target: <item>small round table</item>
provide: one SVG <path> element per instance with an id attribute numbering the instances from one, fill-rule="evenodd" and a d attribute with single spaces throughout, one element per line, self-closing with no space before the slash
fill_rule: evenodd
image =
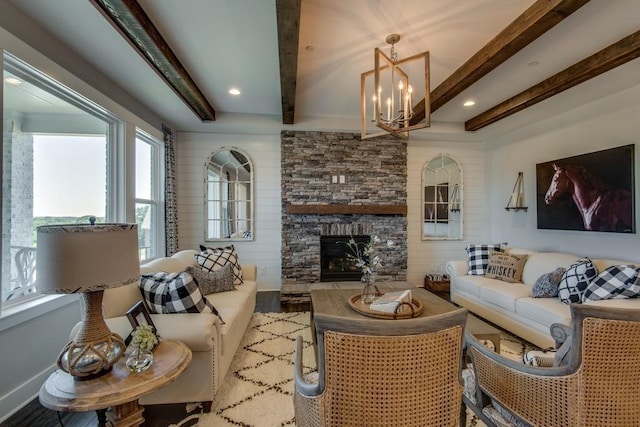
<path id="1" fill-rule="evenodd" d="M 87 380 L 76 380 L 69 374 L 60 370 L 54 371 L 40 388 L 39 397 L 41 404 L 47 408 L 58 411 L 79 412 L 94 410 L 98 411 L 109 408 L 106 413 L 107 425 L 121 427 L 140 426 L 144 421 L 142 414 L 144 409 L 138 404 L 138 398 L 159 388 L 173 381 L 188 367 L 192 357 L 190 349 L 184 344 L 178 341 L 167 340 L 160 343 L 154 352 L 154 361 L 150 368 L 140 373 L 132 373 L 125 365 L 124 356 L 115 364 L 110 372 L 98 378 Z"/>

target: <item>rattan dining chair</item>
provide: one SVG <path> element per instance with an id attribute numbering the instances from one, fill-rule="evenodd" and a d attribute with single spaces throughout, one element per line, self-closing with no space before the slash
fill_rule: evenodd
<path id="1" fill-rule="evenodd" d="M 467 315 L 467 309 L 459 309 L 446 314 L 403 320 L 351 319 L 319 314 L 314 315 L 317 339 L 318 382 L 308 382 L 303 375 L 302 355 L 303 345 L 301 337 L 297 337 L 294 374 L 295 380 L 294 404 L 297 427 L 312 426 L 457 426 L 460 418 L 462 388 L 461 373 L 463 333 Z"/>
<path id="2" fill-rule="evenodd" d="M 478 390 L 476 402 L 484 402 L 470 408 L 480 415 L 482 406 L 490 401 L 498 405 L 514 425 L 525 425 L 550 427 L 559 426 L 640 426 L 640 310 L 606 308 L 575 304 L 571 307 L 572 321 L 569 350 L 565 357 L 566 364 L 549 368 L 530 367 L 492 352 L 479 342 L 468 336 L 466 342 L 472 356 Z M 494 424 L 482 418 L 488 425 Z"/>

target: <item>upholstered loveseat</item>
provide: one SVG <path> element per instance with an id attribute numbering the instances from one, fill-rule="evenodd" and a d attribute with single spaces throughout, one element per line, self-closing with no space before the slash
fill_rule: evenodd
<path id="1" fill-rule="evenodd" d="M 141 405 L 188 402 L 203 402 L 206 411 L 210 410 L 211 403 L 229 368 L 231 362 L 256 306 L 256 265 L 242 265 L 243 284 L 235 286 L 237 290 L 209 294 L 205 296 L 218 312 L 224 323 L 216 315 L 209 313 L 190 313 L 150 314 L 161 338 L 181 341 L 191 349 L 193 357 L 190 366 L 172 383 L 155 392 L 140 398 Z M 132 329 L 125 313 L 143 297 L 137 284 L 130 285 L 105 291 L 103 303 L 103 309 L 106 321 L 110 329 L 124 338 L 128 336 Z M 146 264 L 141 265 L 141 274 L 152 274 L 160 272 L 183 272 L 188 266 L 197 266 L 195 255 L 201 252 L 195 250 L 183 250 L 170 257 L 156 259 Z"/>
<path id="2" fill-rule="evenodd" d="M 450 297 L 452 302 L 464 307 L 483 318 L 542 348 L 553 347 L 555 343 L 549 332 L 552 323 L 571 324 L 570 306 L 562 302 L 558 297 L 548 298 L 533 298 L 532 287 L 541 275 L 551 272 L 559 267 L 567 268 L 582 256 L 566 253 L 538 252 L 516 248 L 508 248 L 505 252 L 517 255 L 527 255 L 520 282 L 511 283 L 482 275 L 469 275 L 469 259 L 449 261 L 445 267 L 451 278 Z M 583 302 L 585 304 L 624 308 L 636 308 L 640 310 L 640 298 L 627 298 Z M 632 262 L 608 259 L 591 258 L 598 272 L 603 272 L 607 267 L 625 264 L 635 264 L 640 268 L 640 262 Z"/>

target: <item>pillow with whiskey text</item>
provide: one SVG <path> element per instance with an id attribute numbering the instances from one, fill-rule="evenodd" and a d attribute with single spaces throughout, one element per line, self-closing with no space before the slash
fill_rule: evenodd
<path id="1" fill-rule="evenodd" d="M 518 255 L 495 251 L 491 251 L 488 264 L 485 273 L 485 277 L 492 278 L 514 283 L 515 282 L 520 282 L 524 265 L 528 255 Z"/>

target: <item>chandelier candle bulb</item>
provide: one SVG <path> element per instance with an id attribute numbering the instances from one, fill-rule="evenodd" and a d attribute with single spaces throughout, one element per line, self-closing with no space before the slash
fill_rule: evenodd
<path id="1" fill-rule="evenodd" d="M 391 121 L 391 106 L 392 102 L 391 98 L 387 98 L 387 120 Z"/>

